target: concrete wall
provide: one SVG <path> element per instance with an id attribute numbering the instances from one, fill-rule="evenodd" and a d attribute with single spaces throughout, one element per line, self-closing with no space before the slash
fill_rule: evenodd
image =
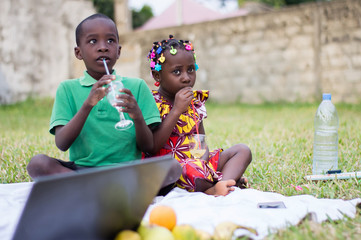
<path id="1" fill-rule="evenodd" d="M 196 89 L 211 89 L 211 99 L 220 102 L 239 102 L 252 103 L 285 101 L 290 102 L 298 101 L 307 102 L 321 99 L 321 92 L 332 92 L 334 102 L 361 102 L 361 0 L 336 0 L 331 2 L 305 4 L 277 11 L 166 29 L 121 34 L 122 54 L 116 66 L 118 73 L 128 76 L 140 77 L 146 80 L 150 88 L 154 88 L 146 58 L 153 41 L 165 39 L 171 33 L 177 38 L 191 40 L 195 47 L 200 68 L 197 73 Z M 82 62 L 74 58 L 73 49 L 75 45 L 74 32 L 76 25 L 85 17 L 95 12 L 89 0 L 0 0 L 0 105 L 23 100 L 30 96 L 53 96 L 60 81 L 81 75 L 84 69 Z"/>
<path id="2" fill-rule="evenodd" d="M 95 12 L 91 2 L 86 0 L 0 0 L 0 104 L 5 104 L 23 100 L 30 96 L 54 96 L 57 87 L 60 81 L 68 78 L 76 72 L 74 68 L 75 58 L 73 52 L 75 41 L 74 31 L 77 25 L 82 19 Z"/>
<path id="3" fill-rule="evenodd" d="M 122 55 L 119 62 L 119 72 L 125 75 L 136 76 L 146 79 L 150 87 L 154 89 L 153 82 L 150 76 L 146 56 L 153 42 L 167 38 L 169 34 L 173 34 L 176 38 L 191 40 L 195 46 L 199 67 L 196 88 L 211 90 L 211 99 L 220 102 L 235 102 L 254 103 L 283 101 L 290 102 L 298 101 L 305 102 L 319 100 L 323 92 L 332 92 L 334 102 L 361 102 L 361 0 L 348 1 L 338 1 L 306 4 L 277 11 L 198 24 L 157 30 L 138 32 L 131 34 L 121 35 L 121 42 L 123 46 Z"/>

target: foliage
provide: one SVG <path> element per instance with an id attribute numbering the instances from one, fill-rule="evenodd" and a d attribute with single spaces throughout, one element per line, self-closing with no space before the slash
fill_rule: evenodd
<path id="1" fill-rule="evenodd" d="M 141 26 L 147 21 L 154 16 L 153 15 L 152 9 L 149 5 L 145 5 L 138 11 L 133 9 L 132 12 L 132 25 L 133 29 L 135 29 Z"/>
<path id="2" fill-rule="evenodd" d="M 132 27 L 133 29 L 137 28 L 141 26 L 152 17 L 154 16 L 153 13 L 152 9 L 149 5 L 145 5 L 138 11 L 132 8 Z M 93 3 L 97 11 L 98 12 L 106 15 L 109 17 L 114 20 L 114 0 L 93 0 Z"/>
<path id="3" fill-rule="evenodd" d="M 311 174 L 312 163 L 313 123 L 314 115 L 319 103 L 309 104 L 267 104 L 257 105 L 235 104 L 218 104 L 207 102 L 208 117 L 205 121 L 205 128 L 208 138 L 208 144 L 211 149 L 221 147 L 225 149 L 239 143 L 244 143 L 249 146 L 252 151 L 253 159 L 245 174 L 253 188 L 257 190 L 275 192 L 288 196 L 306 194 L 321 198 L 353 199 L 361 196 L 361 179 L 336 180 L 321 182 L 311 182 L 304 179 L 305 175 Z M 57 158 L 68 159 L 68 153 L 62 152 L 55 147 L 54 138 L 48 131 L 53 99 L 29 100 L 24 102 L 7 106 L 0 106 L 0 183 L 10 183 L 31 181 L 26 171 L 26 166 L 31 157 L 39 153 L 44 153 Z M 361 104 L 336 104 L 340 121 L 339 136 L 339 168 L 344 172 L 357 171 L 361 170 L 361 110 Z M 287 228 L 267 237 L 267 239 L 341 239 L 361 239 L 361 213 L 359 209 L 354 219 L 345 218 L 341 221 L 330 221 L 319 223 L 306 220 L 299 225 Z M 295 189 L 292 185 L 301 186 L 302 190 Z"/>
<path id="4" fill-rule="evenodd" d="M 114 20 L 114 0 L 93 0 L 93 4 L 98 12 L 103 14 L 109 17 Z"/>

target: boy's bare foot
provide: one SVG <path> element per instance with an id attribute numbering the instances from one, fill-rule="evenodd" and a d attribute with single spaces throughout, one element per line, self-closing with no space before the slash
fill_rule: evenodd
<path id="1" fill-rule="evenodd" d="M 237 181 L 236 186 L 242 189 L 249 188 L 250 186 L 250 185 L 247 178 L 246 177 L 242 177 Z"/>
<path id="2" fill-rule="evenodd" d="M 233 191 L 234 191 L 234 187 L 232 187 L 236 185 L 236 182 L 232 179 L 228 180 L 225 180 L 217 182 L 215 185 L 205 191 L 205 193 L 209 195 L 220 196 L 224 196 L 228 194 Z"/>

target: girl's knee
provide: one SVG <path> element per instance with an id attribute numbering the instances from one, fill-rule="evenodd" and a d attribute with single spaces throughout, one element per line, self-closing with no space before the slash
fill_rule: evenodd
<path id="1" fill-rule="evenodd" d="M 249 164 L 252 160 L 252 153 L 250 149 L 247 145 L 243 144 L 238 144 L 232 147 L 235 147 L 236 151 L 242 155 L 243 157 L 244 155 L 244 158 Z"/>

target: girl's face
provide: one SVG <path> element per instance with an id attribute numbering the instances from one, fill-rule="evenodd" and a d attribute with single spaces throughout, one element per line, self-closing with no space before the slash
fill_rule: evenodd
<path id="1" fill-rule="evenodd" d="M 156 80 L 160 82 L 159 90 L 161 94 L 170 98 L 172 100 L 178 91 L 185 87 L 193 87 L 195 83 L 196 79 L 195 62 L 193 52 L 181 49 L 177 49 L 177 54 L 173 55 L 168 51 L 164 52 L 165 61 L 162 65 L 162 70 L 159 72 L 153 70 L 153 76 Z"/>
<path id="2" fill-rule="evenodd" d="M 77 58 L 84 61 L 87 71 L 94 79 L 98 80 L 106 73 L 102 59 L 105 58 L 109 69 L 111 71 L 116 62 L 120 55 L 121 48 L 118 42 L 118 38 L 115 24 L 111 20 L 103 18 L 96 18 L 84 22 L 82 26 L 82 33 L 79 39 L 79 46 L 75 47 L 75 54 Z"/>

